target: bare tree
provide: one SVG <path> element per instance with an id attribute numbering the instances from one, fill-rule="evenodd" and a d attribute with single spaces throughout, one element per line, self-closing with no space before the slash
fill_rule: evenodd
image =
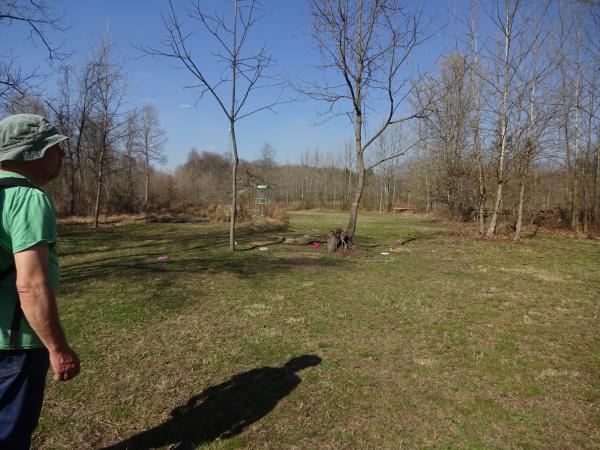
<path id="1" fill-rule="evenodd" d="M 350 219 L 345 231 L 345 242 L 350 245 L 355 233 L 359 206 L 363 195 L 366 174 L 376 166 L 406 152 L 406 146 L 401 146 L 396 153 L 369 165 L 365 164 L 365 153 L 390 125 L 419 117 L 420 113 L 407 113 L 402 109 L 413 88 L 405 72 L 408 58 L 421 41 L 421 10 L 411 11 L 400 0 L 310 0 L 313 23 L 313 38 L 321 54 L 322 60 L 321 68 L 328 78 L 322 82 L 307 83 L 301 90 L 311 98 L 327 102 L 329 115 L 348 115 L 354 127 L 354 153 L 357 171 L 357 181 L 352 199 Z M 367 122 L 369 117 L 373 118 L 372 122 L 381 124 L 369 133 Z M 379 121 L 377 111 L 383 114 L 383 119 Z"/>
<path id="2" fill-rule="evenodd" d="M 231 199 L 229 245 L 231 251 L 235 251 L 235 230 L 237 207 L 237 173 L 239 161 L 236 127 L 238 121 L 258 112 L 271 109 L 278 103 L 279 97 L 269 103 L 262 105 L 254 105 L 250 100 L 257 89 L 278 85 L 268 73 L 274 63 L 265 45 L 254 51 L 248 49 L 250 38 L 258 21 L 263 17 L 255 0 L 232 0 L 232 13 L 228 20 L 218 13 L 208 14 L 198 0 L 192 2 L 184 14 L 177 12 L 171 0 L 169 0 L 169 12 L 162 19 L 167 32 L 159 48 L 149 47 L 141 48 L 146 54 L 174 59 L 196 80 L 188 87 L 199 90 L 201 99 L 204 94 L 210 95 L 228 120 L 231 144 L 231 163 L 232 167 L 231 180 Z M 193 54 L 191 39 L 193 33 L 187 32 L 181 18 L 183 14 L 197 24 L 212 40 L 216 49 L 211 54 L 227 75 L 211 78 L 203 57 Z"/>
<path id="3" fill-rule="evenodd" d="M 597 30 L 593 14 L 594 4 L 581 2 L 566 2 L 560 4 L 559 17 L 558 49 L 559 79 L 560 85 L 557 89 L 555 101 L 560 111 L 560 127 L 564 154 L 563 158 L 565 165 L 565 184 L 569 216 L 569 226 L 574 231 L 579 231 L 581 227 L 587 229 L 588 219 L 592 216 L 590 201 L 593 197 L 592 162 L 593 128 L 597 128 L 598 121 L 596 96 L 599 58 L 598 48 L 594 42 L 587 39 L 594 35 L 592 30 Z"/>
<path id="4" fill-rule="evenodd" d="M 269 168 L 275 167 L 276 163 L 276 151 L 274 147 L 269 142 L 265 142 L 260 149 L 260 153 L 259 164 Z"/>
<path id="5" fill-rule="evenodd" d="M 19 26 L 23 28 L 33 43 L 40 43 L 47 50 L 48 61 L 60 60 L 68 55 L 61 52 L 62 43 L 54 43 L 51 34 L 58 31 L 65 31 L 62 14 L 58 13 L 43 0 L 0 0 L 0 26 Z M 34 72 L 24 72 L 19 65 L 18 58 L 9 50 L 0 53 L 0 101 L 8 105 L 21 97 L 27 96 L 39 79 L 39 74 Z"/>
<path id="6" fill-rule="evenodd" d="M 541 105 L 538 99 L 539 93 L 544 87 L 544 83 L 555 67 L 542 53 L 543 43 L 548 38 L 550 25 L 546 22 L 549 2 L 543 1 L 539 3 L 532 2 L 530 6 L 529 20 L 527 24 L 527 32 L 523 38 L 523 45 L 526 57 L 519 74 L 519 84 L 522 88 L 522 93 L 518 96 L 516 112 L 518 117 L 523 117 L 523 121 L 516 128 L 517 132 L 513 134 L 518 137 L 515 147 L 515 155 L 516 169 L 519 186 L 517 213 L 514 239 L 519 241 L 522 227 L 526 190 L 531 184 L 531 167 L 540 154 L 543 135 L 552 114 Z"/>
<path id="7" fill-rule="evenodd" d="M 448 207 L 450 219 L 455 220 L 459 213 L 462 218 L 469 210 L 470 205 L 469 198 L 468 181 L 470 177 L 470 169 L 467 157 L 467 145 L 473 119 L 474 105 L 468 62 L 466 56 L 460 53 L 452 53 L 441 64 L 439 78 L 430 78 L 421 89 L 426 89 L 430 92 L 426 97 L 438 96 L 437 101 L 431 102 L 430 113 L 424 122 L 431 129 L 427 132 L 434 140 L 432 148 L 438 166 L 443 172 L 444 201 Z"/>
<path id="8" fill-rule="evenodd" d="M 94 75 L 95 69 L 94 60 L 87 62 L 83 67 L 79 81 L 77 95 L 77 99 L 75 103 L 75 118 L 73 126 L 73 134 L 70 135 L 73 142 L 67 147 L 68 151 L 66 160 L 73 175 L 70 180 L 69 188 L 70 198 L 70 206 L 69 210 L 70 214 L 74 214 L 79 211 L 80 205 L 80 201 L 85 179 L 84 172 L 84 149 L 85 145 L 86 131 L 91 125 L 91 116 L 96 99 L 94 95 Z"/>
<path id="9" fill-rule="evenodd" d="M 143 162 L 145 178 L 144 187 L 144 196 L 143 205 L 144 209 L 148 209 L 149 199 L 149 190 L 151 167 L 152 162 L 164 163 L 166 159 L 164 152 L 164 148 L 166 141 L 165 131 L 161 129 L 156 108 L 151 104 L 147 104 L 142 107 L 140 115 L 140 131 L 139 154 Z"/>
<path id="10" fill-rule="evenodd" d="M 269 142 L 265 142 L 260 149 L 260 157 L 256 162 L 259 167 L 259 173 L 264 183 L 275 184 L 274 175 L 274 170 L 277 164 L 275 159 L 276 157 L 276 151 L 274 147 Z"/>
<path id="11" fill-rule="evenodd" d="M 395 125 L 387 128 L 379 137 L 376 142 L 374 150 L 370 156 L 373 162 L 384 161 L 378 165 L 374 167 L 373 172 L 378 180 L 380 185 L 379 194 L 379 212 L 387 212 L 394 206 L 396 194 L 396 183 L 400 166 L 399 158 L 397 154 L 402 142 L 405 138 L 400 124 Z"/>
<path id="12" fill-rule="evenodd" d="M 113 61 L 111 51 L 111 44 L 106 37 L 103 37 L 93 61 L 93 94 L 95 98 L 94 107 L 91 113 L 95 118 L 92 122 L 94 129 L 94 143 L 93 150 L 89 156 L 93 162 L 94 167 L 96 190 L 94 208 L 94 227 L 98 227 L 102 193 L 104 185 L 107 165 L 115 149 L 116 144 L 124 137 L 123 125 L 127 121 L 123 117 L 123 109 L 125 94 L 124 78 L 121 68 Z"/>
<path id="13" fill-rule="evenodd" d="M 76 112 L 72 98 L 73 94 L 72 83 L 72 68 L 66 65 L 61 67 L 61 78 L 59 82 L 59 97 L 53 102 L 56 106 L 54 110 L 57 128 L 65 135 L 71 137 L 73 135 Z M 65 160 L 63 173 L 65 183 L 69 190 L 70 196 L 71 214 L 74 214 L 74 201 L 75 197 L 74 193 L 76 181 L 73 160 L 73 144 L 71 138 L 61 144 L 65 155 Z"/>
<path id="14" fill-rule="evenodd" d="M 140 124 L 140 112 L 136 110 L 127 114 L 125 125 L 125 135 L 123 149 L 122 151 L 127 173 L 125 181 L 127 185 L 127 191 L 125 195 L 124 207 L 131 212 L 137 210 L 136 182 L 138 182 L 137 172 L 138 154 L 142 152 L 142 127 Z"/>
<path id="15" fill-rule="evenodd" d="M 484 222 L 485 218 L 484 208 L 486 197 L 486 191 L 484 177 L 484 169 L 481 132 L 482 86 L 481 79 L 477 76 L 477 72 L 480 68 L 479 57 L 478 26 L 477 28 L 478 19 L 477 0 L 471 0 L 471 15 L 469 24 L 471 60 L 469 74 L 469 78 L 471 89 L 471 97 L 473 112 L 471 121 L 472 147 L 471 157 L 476 165 L 477 191 L 477 214 L 479 235 L 485 234 L 485 226 Z"/>
<path id="16" fill-rule="evenodd" d="M 519 17 L 518 13 L 521 7 L 521 0 L 505 0 L 503 8 L 498 2 L 495 10 L 488 12 L 489 17 L 500 32 L 503 41 L 499 46 L 502 50 L 502 57 L 498 60 L 497 70 L 494 71 L 496 79 L 487 80 L 494 93 L 498 94 L 499 100 L 497 115 L 497 128 L 496 182 L 496 194 L 491 218 L 487 228 L 486 235 L 491 236 L 495 234 L 500 210 L 504 195 L 504 187 L 506 179 L 506 173 L 510 112 L 510 90 L 518 61 L 514 60 L 515 54 L 514 47 L 517 31 L 515 26 Z M 495 55 L 496 48 L 489 52 Z"/>

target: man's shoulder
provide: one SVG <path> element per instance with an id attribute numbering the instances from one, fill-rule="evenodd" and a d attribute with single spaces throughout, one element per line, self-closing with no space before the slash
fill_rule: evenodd
<path id="1" fill-rule="evenodd" d="M 32 181 L 22 175 L 4 172 L 0 172 L 0 192 L 4 191 L 4 196 L 18 196 L 16 197 L 40 196 L 43 198 L 48 198 L 47 194 L 33 183 Z"/>
<path id="2" fill-rule="evenodd" d="M 18 193 L 22 195 L 33 195 L 40 194 L 44 196 L 47 195 L 30 180 L 24 176 L 16 173 L 0 171 L 0 190 L 6 191 L 12 193 Z"/>
<path id="3" fill-rule="evenodd" d="M 3 216 L 27 212 L 38 211 L 43 214 L 48 213 L 54 213 L 54 207 L 52 202 L 45 192 L 33 187 L 23 186 L 16 186 L 9 189 L 4 189 L 0 188 L 0 194 L 2 213 Z"/>
<path id="4" fill-rule="evenodd" d="M 6 228 L 9 223 L 17 221 L 20 216 L 23 220 L 36 222 L 35 217 L 47 217 L 43 222 L 55 219 L 55 211 L 54 204 L 46 193 L 33 185 L 28 184 L 29 180 L 24 177 L 19 177 L 18 180 L 23 180 L 22 184 L 7 186 L 2 186 L 2 181 L 10 177 L 0 175 L 0 205 L 1 213 L 0 215 L 2 223 L 0 228 Z"/>

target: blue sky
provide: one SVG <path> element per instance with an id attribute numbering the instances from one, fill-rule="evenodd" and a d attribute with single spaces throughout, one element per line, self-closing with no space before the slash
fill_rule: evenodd
<path id="1" fill-rule="evenodd" d="M 115 53 L 122 61 L 127 78 L 129 106 L 133 107 L 149 101 L 156 105 L 161 123 L 168 136 L 166 151 L 168 158 L 167 168 L 172 168 L 184 162 L 187 154 L 192 147 L 221 153 L 229 151 L 228 123 L 214 101 L 206 95 L 194 106 L 198 93 L 182 87 L 194 81 L 184 70 L 176 69 L 174 63 L 162 58 L 143 57 L 133 46 L 156 45 L 165 34 L 160 12 L 167 12 L 167 1 L 143 0 L 54 0 L 49 3 L 59 11 L 64 11 L 69 29 L 55 39 L 65 41 L 64 49 L 72 52 L 70 64 L 77 66 L 88 55 L 102 33 L 106 31 L 115 45 Z M 297 162 L 302 152 L 316 147 L 325 152 L 338 149 L 353 133 L 348 118 L 340 118 L 321 123 L 317 113 L 323 110 L 324 105 L 313 101 L 303 101 L 279 106 L 276 113 L 262 112 L 239 122 L 238 139 L 240 157 L 251 160 L 258 157 L 260 148 L 267 141 L 276 149 L 278 162 Z M 263 0 L 262 5 L 271 12 L 257 25 L 253 43 L 267 43 L 277 63 L 276 71 L 296 81 L 314 76 L 311 65 L 319 63 L 318 55 L 311 49 L 311 42 L 306 33 L 309 28 L 308 8 L 305 0 Z M 0 28 L 0 40 L 16 55 L 24 68 L 40 67 L 42 71 L 51 72 L 44 64 L 44 51 L 28 42 L 26 30 L 15 24 L 8 28 Z M 443 50 L 454 47 L 453 27 L 443 26 L 418 50 L 414 62 L 424 69 L 432 65 Z M 454 7 L 454 0 L 430 0 L 425 9 L 425 16 L 434 16 L 434 26 L 447 23 L 448 11 Z M 210 71 L 216 67 L 206 52 L 210 41 L 204 40 L 198 50 L 199 58 Z M 225 0 L 201 1 L 209 11 L 224 5 Z M 273 93 L 266 90 L 254 99 L 259 103 L 273 97 Z M 55 83 L 49 78 L 46 89 L 53 91 Z M 174 2 L 178 5 L 187 3 L 182 0 Z"/>

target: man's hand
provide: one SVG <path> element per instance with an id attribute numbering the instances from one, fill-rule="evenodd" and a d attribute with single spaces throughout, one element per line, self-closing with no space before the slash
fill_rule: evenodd
<path id="1" fill-rule="evenodd" d="M 53 379 L 59 381 L 67 381 L 77 376 L 80 370 L 80 362 L 77 354 L 69 347 L 65 347 L 67 348 L 56 351 L 50 353 L 50 362 L 53 373 Z"/>

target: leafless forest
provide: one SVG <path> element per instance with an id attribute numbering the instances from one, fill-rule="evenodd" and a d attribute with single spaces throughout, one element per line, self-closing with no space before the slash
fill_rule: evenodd
<path id="1" fill-rule="evenodd" d="M 230 206 L 233 189 L 237 215 L 246 215 L 255 209 L 256 183 L 271 184 L 271 201 L 290 209 L 318 208 L 348 211 L 363 209 L 390 212 L 398 206 L 448 219 L 476 223 L 481 234 L 512 233 L 518 238 L 523 227 L 535 225 L 591 233 L 600 226 L 600 3 L 593 0 L 463 0 L 447 26 L 457 26 L 455 45 L 435 60 L 428 71 L 410 71 L 409 61 L 435 31 L 413 2 L 390 0 L 313 0 L 308 2 L 313 24 L 312 37 L 323 57 L 313 63 L 329 75 L 322 82 L 279 84 L 284 93 L 263 109 L 275 109 L 280 101 L 307 96 L 321 101 L 330 114 L 348 115 L 348 134 L 339 136 L 339 150 L 308 149 L 291 163 L 279 162 L 286 149 L 275 149 L 265 138 L 260 160 L 248 161 L 234 153 L 217 154 L 190 148 L 187 161 L 172 171 L 162 169 L 167 139 L 153 104 L 133 106 L 127 100 L 127 74 L 114 57 L 110 37 L 100 37 L 83 62 L 61 54 L 59 46 L 43 38 L 49 30 L 61 30 L 62 14 L 38 2 L 0 1 L 0 22 L 10 27 L 24 21 L 38 41 L 44 44 L 61 78 L 58 86 L 47 90 L 42 77 L 18 70 L 6 54 L 0 61 L 0 96 L 5 114 L 31 112 L 46 115 L 71 139 L 66 144 L 63 176 L 50 188 L 61 215 L 89 215 L 97 223 L 101 214 L 183 209 L 195 206 L 211 209 Z M 242 119 L 245 100 L 267 75 L 271 61 L 266 53 L 258 53 L 250 68 L 238 68 L 243 37 L 261 24 L 252 20 L 254 2 L 233 2 L 233 24 L 241 17 L 239 30 L 196 10 L 196 25 L 233 52 L 222 63 L 233 70 L 227 80 L 234 89 L 221 95 L 223 109 L 234 130 L 235 120 Z M 159 47 L 151 41 L 139 51 L 179 60 L 208 92 L 222 80 L 209 81 L 185 54 L 186 41 L 178 33 L 182 13 L 172 5 L 164 23 L 168 39 Z"/>

